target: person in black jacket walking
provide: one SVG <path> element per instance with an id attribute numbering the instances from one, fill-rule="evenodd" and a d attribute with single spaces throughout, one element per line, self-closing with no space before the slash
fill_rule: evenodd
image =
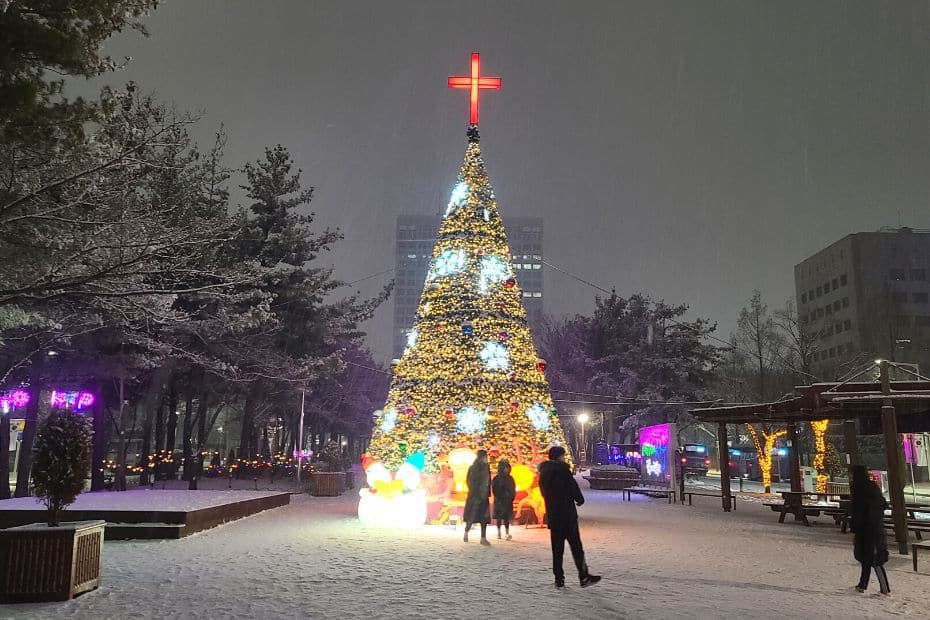
<path id="1" fill-rule="evenodd" d="M 882 594 L 890 594 L 890 587 L 884 566 L 889 557 L 884 526 L 884 512 L 888 504 L 877 485 L 870 479 L 864 466 L 856 465 L 851 468 L 851 504 L 850 508 L 851 528 L 854 533 L 854 558 L 861 563 L 861 575 L 856 590 L 861 593 L 866 591 L 872 569 L 875 571 Z"/>
<path id="2" fill-rule="evenodd" d="M 590 574 L 586 562 L 579 531 L 576 504 L 580 506 L 584 503 L 584 498 L 573 475 L 569 466 L 565 461 L 565 449 L 560 446 L 554 446 L 549 449 L 548 456 L 549 460 L 539 465 L 539 486 L 545 502 L 552 551 L 553 569 L 557 589 L 565 586 L 563 566 L 564 546 L 568 541 L 579 576 L 581 587 L 587 587 L 600 581 L 602 577 Z"/>

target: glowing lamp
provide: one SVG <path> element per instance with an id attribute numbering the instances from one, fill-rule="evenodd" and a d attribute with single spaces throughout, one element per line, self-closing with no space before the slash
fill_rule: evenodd
<path id="1" fill-rule="evenodd" d="M 512 467 L 511 475 L 514 479 L 517 491 L 528 491 L 532 486 L 535 479 L 535 472 L 527 466 L 523 464 L 518 464 Z"/>

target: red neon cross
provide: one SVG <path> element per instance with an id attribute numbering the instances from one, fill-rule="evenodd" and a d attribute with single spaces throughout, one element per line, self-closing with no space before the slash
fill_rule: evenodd
<path id="1" fill-rule="evenodd" d="M 501 86 L 501 77 L 484 77 L 480 76 L 480 61 L 478 52 L 471 53 L 471 72 L 470 76 L 452 76 L 448 78 L 448 87 L 456 89 L 469 89 L 470 93 L 470 123 L 477 126 L 479 118 L 479 90 L 486 89 L 500 90 Z"/>

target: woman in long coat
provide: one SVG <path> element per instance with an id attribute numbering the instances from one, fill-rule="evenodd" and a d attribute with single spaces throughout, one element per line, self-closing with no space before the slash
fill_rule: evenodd
<path id="1" fill-rule="evenodd" d="M 488 462 L 488 453 L 484 450 L 478 450 L 476 459 L 469 468 L 467 475 L 468 492 L 464 508 L 463 518 L 465 524 L 464 542 L 468 542 L 468 533 L 474 523 L 481 524 L 481 545 L 489 545 L 486 535 L 487 526 L 490 521 L 490 514 L 489 501 L 491 485 L 490 470 Z"/>
<path id="2" fill-rule="evenodd" d="M 513 517 L 513 505 L 516 495 L 515 481 L 511 474 L 511 467 L 507 459 L 501 459 L 498 464 L 498 472 L 492 483 L 492 488 L 494 499 L 494 505 L 493 516 L 496 521 L 497 533 L 497 538 L 501 540 L 501 525 L 504 525 L 507 540 L 511 540 L 509 529 L 510 523 Z"/>
<path id="3" fill-rule="evenodd" d="M 864 466 L 853 466 L 851 470 L 851 503 L 850 508 L 851 528 L 854 533 L 854 557 L 861 565 L 861 577 L 855 589 L 859 592 L 865 592 L 868 586 L 871 572 L 873 568 L 879 581 L 881 594 L 890 594 L 890 588 L 884 565 L 889 557 L 883 520 L 887 502 L 877 486 L 868 476 Z"/>

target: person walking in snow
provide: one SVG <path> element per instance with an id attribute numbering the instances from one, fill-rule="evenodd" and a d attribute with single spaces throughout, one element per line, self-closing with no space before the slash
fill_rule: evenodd
<path id="1" fill-rule="evenodd" d="M 481 532 L 480 544 L 489 545 L 486 535 L 487 526 L 490 521 L 489 501 L 491 484 L 490 471 L 487 451 L 482 449 L 477 451 L 476 459 L 469 468 L 467 474 L 468 492 L 464 508 L 463 519 L 465 523 L 464 542 L 468 543 L 468 533 L 474 523 L 480 524 Z"/>
<path id="2" fill-rule="evenodd" d="M 874 569 L 882 594 L 890 594 L 890 587 L 884 566 L 889 557 L 884 526 L 884 512 L 888 505 L 877 485 L 870 479 L 864 466 L 856 465 L 851 468 L 851 503 L 850 507 L 851 527 L 854 534 L 854 557 L 861 565 L 861 576 L 855 590 L 861 593 L 866 591 L 870 578 L 870 573 Z"/>
<path id="3" fill-rule="evenodd" d="M 569 466 L 565 461 L 566 451 L 562 446 L 552 446 L 548 452 L 548 460 L 539 465 L 539 486 L 546 505 L 547 521 L 550 532 L 553 570 L 556 588 L 564 588 L 565 583 L 563 567 L 564 545 L 568 542 L 579 576 L 581 588 L 595 584 L 601 580 L 600 576 L 590 574 L 585 558 L 579 531 L 576 504 L 580 507 L 584 502 L 584 498 Z"/>
<path id="4" fill-rule="evenodd" d="M 512 539 L 509 530 L 510 521 L 513 517 L 513 504 L 516 494 L 516 487 L 514 479 L 511 475 L 511 467 L 507 459 L 501 459 L 498 464 L 498 471 L 492 483 L 492 490 L 494 498 L 494 512 L 493 516 L 496 520 L 497 532 L 497 538 L 501 540 L 501 525 L 504 525 L 507 541 Z"/>

